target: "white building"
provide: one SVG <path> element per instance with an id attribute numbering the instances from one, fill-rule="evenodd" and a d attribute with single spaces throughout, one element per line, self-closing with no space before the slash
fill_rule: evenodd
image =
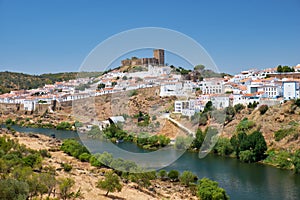
<path id="1" fill-rule="evenodd" d="M 224 84 L 223 86 L 224 81 L 223 78 L 207 78 L 200 82 L 200 88 L 202 92 L 202 94 L 223 94 L 224 92 Z"/>
<path id="2" fill-rule="evenodd" d="M 230 100 L 229 95 L 219 95 L 217 96 L 213 96 L 211 97 L 211 101 L 213 105 L 216 109 L 223 109 L 229 106 L 230 104 Z"/>
<path id="3" fill-rule="evenodd" d="M 297 98 L 297 91 L 299 88 L 299 83 L 298 83 L 295 81 L 286 81 L 288 82 L 283 82 L 283 98 L 286 100 L 293 99 Z"/>
<path id="4" fill-rule="evenodd" d="M 262 88 L 264 92 L 264 96 L 268 97 L 269 98 L 276 98 L 280 96 L 281 96 L 282 92 L 282 89 L 280 85 L 266 85 L 262 87 Z"/>
<path id="5" fill-rule="evenodd" d="M 160 90 L 160 96 L 182 96 L 184 94 L 182 89 L 183 87 L 183 83 L 181 82 L 169 82 L 171 83 L 167 82 L 169 83 L 163 83 L 165 84 L 161 85 Z"/>
<path id="6" fill-rule="evenodd" d="M 195 102 L 197 101 L 193 100 L 177 100 L 179 101 L 175 101 L 175 107 L 174 105 L 175 110 L 174 113 L 180 113 L 185 116 L 193 116 L 195 113 Z"/>
<path id="7" fill-rule="evenodd" d="M 38 100 L 32 99 L 34 100 L 27 99 L 25 100 L 24 101 L 24 110 L 27 111 L 34 111 L 36 107 L 37 101 Z"/>

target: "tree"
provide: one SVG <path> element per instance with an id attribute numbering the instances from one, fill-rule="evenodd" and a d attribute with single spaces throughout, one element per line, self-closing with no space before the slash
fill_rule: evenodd
<path id="1" fill-rule="evenodd" d="M 214 152 L 218 154 L 219 155 L 225 156 L 227 155 L 231 155 L 229 154 L 233 153 L 234 149 L 229 139 L 227 138 L 219 138 L 219 139 L 216 144 L 214 148 Z"/>
<path id="2" fill-rule="evenodd" d="M 203 113 L 204 112 L 205 113 L 209 111 L 213 110 L 213 106 L 212 101 L 208 101 L 205 106 L 204 109 Z"/>
<path id="3" fill-rule="evenodd" d="M 105 176 L 105 180 L 99 180 L 97 184 L 97 187 L 107 191 L 105 195 L 107 197 L 109 192 L 113 192 L 117 191 L 120 192 L 122 188 L 122 186 L 119 179 L 118 175 L 117 175 L 112 171 L 108 172 L 106 172 Z"/>
<path id="4" fill-rule="evenodd" d="M 201 129 L 199 128 L 198 128 L 196 133 L 196 137 L 193 141 L 192 146 L 193 148 L 200 149 L 201 146 L 204 140 L 205 136 L 205 135 Z"/>
<path id="5" fill-rule="evenodd" d="M 279 73 L 283 72 L 282 66 L 280 65 L 278 65 L 277 69 L 277 73 L 278 71 Z"/>
<path id="6" fill-rule="evenodd" d="M 207 178 L 202 178 L 199 182 L 197 186 L 197 196 L 202 200 L 229 200 L 229 197 L 224 189 L 219 187 L 217 182 L 211 180 Z"/>
<path id="7" fill-rule="evenodd" d="M 99 90 L 105 88 L 107 86 L 103 83 L 100 83 L 100 85 L 99 83 L 97 87 Z"/>
<path id="8" fill-rule="evenodd" d="M 194 67 L 195 72 L 196 71 L 203 71 L 205 68 L 205 66 L 201 64 L 197 65 Z"/>
<path id="9" fill-rule="evenodd" d="M 28 198 L 29 194 L 29 188 L 27 183 L 22 181 L 20 181 L 13 179 L 3 179 L 5 180 L 0 180 L 0 200 L 24 200 Z"/>
<path id="10" fill-rule="evenodd" d="M 190 171 L 185 171 L 180 175 L 179 179 L 181 183 L 187 186 L 188 186 L 196 180 L 197 180 L 197 176 L 195 175 Z"/>
<path id="11" fill-rule="evenodd" d="M 65 200 L 73 196 L 74 193 L 71 192 L 71 188 L 74 186 L 75 182 L 73 179 L 69 178 L 61 178 L 58 180 L 59 182 L 60 198 L 64 200 Z"/>
<path id="12" fill-rule="evenodd" d="M 169 170 L 168 177 L 171 181 L 178 181 L 179 173 L 177 170 L 171 170 L 170 172 Z"/>
<path id="13" fill-rule="evenodd" d="M 235 108 L 236 113 L 238 113 L 246 107 L 244 105 L 239 103 L 239 104 L 234 105 L 234 110 Z"/>

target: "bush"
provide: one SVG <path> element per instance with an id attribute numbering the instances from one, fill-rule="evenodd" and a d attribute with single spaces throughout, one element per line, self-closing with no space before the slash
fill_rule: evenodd
<path id="1" fill-rule="evenodd" d="M 72 165 L 71 165 L 67 163 L 62 163 L 62 166 L 65 172 L 70 172 L 72 169 Z"/>
<path id="2" fill-rule="evenodd" d="M 219 187 L 217 182 L 211 180 L 207 178 L 202 178 L 199 182 L 197 186 L 197 196 L 202 200 L 229 200 L 229 196 L 226 193 L 224 189 Z"/>
<path id="3" fill-rule="evenodd" d="M 166 170 L 161 170 L 158 172 L 158 176 L 159 176 L 161 180 L 165 180 L 167 176 L 167 174 Z"/>
<path id="4" fill-rule="evenodd" d="M 72 125 L 68 122 L 63 122 L 59 123 L 56 127 L 57 130 L 71 130 L 72 129 Z"/>
<path id="5" fill-rule="evenodd" d="M 111 171 L 105 174 L 105 180 L 99 180 L 97 184 L 97 187 L 107 191 L 105 195 L 106 196 L 107 196 L 109 192 L 113 192 L 117 191 L 120 192 L 122 188 L 122 186 L 119 179 L 118 175 L 117 175 Z"/>
<path id="6" fill-rule="evenodd" d="M 138 94 L 137 90 L 132 90 L 130 91 L 128 96 L 130 97 L 135 96 Z"/>
<path id="7" fill-rule="evenodd" d="M 80 153 L 79 160 L 83 162 L 88 162 L 90 159 L 91 155 L 88 153 L 82 153 L 81 155 Z"/>
<path id="8" fill-rule="evenodd" d="M 219 139 L 216 144 L 214 148 L 214 153 L 215 153 L 222 156 L 226 156 L 232 154 L 234 150 L 232 144 L 230 143 L 230 139 L 226 138 L 219 138 Z"/>
<path id="9" fill-rule="evenodd" d="M 268 109 L 268 105 L 261 105 L 259 108 L 260 114 L 262 115 L 266 113 Z"/>
<path id="10" fill-rule="evenodd" d="M 178 181 L 179 176 L 179 172 L 176 170 L 171 170 L 170 172 L 169 170 L 168 177 L 171 181 Z"/>
<path id="11" fill-rule="evenodd" d="M 244 105 L 239 103 L 239 104 L 234 105 L 234 110 L 235 108 L 236 113 L 241 113 L 239 112 L 245 108 L 245 106 Z"/>
<path id="12" fill-rule="evenodd" d="M 255 155 L 252 150 L 244 150 L 246 151 L 241 151 L 239 155 L 240 160 L 247 163 L 250 163 L 255 161 Z"/>
<path id="13" fill-rule="evenodd" d="M 101 154 L 94 154 L 96 155 L 92 155 L 89 160 L 90 164 L 93 166 L 97 167 L 101 167 L 102 165 L 98 158 L 100 155 Z"/>
<path id="14" fill-rule="evenodd" d="M 198 179 L 197 176 L 192 173 L 193 172 L 188 171 L 184 171 L 179 178 L 180 182 L 185 185 L 188 186 L 192 183 L 194 182 Z"/>
<path id="15" fill-rule="evenodd" d="M 27 183 L 20 181 L 12 179 L 7 179 L 5 180 L 0 180 L 0 199 L 3 200 L 18 200 L 27 199 L 29 195 L 29 187 Z"/>
<path id="16" fill-rule="evenodd" d="M 69 155 L 70 155 L 76 158 L 79 158 L 80 155 L 84 153 L 86 153 L 90 154 L 86 147 L 82 145 L 77 141 L 72 139 L 66 139 L 68 140 L 64 140 L 63 144 L 62 144 L 60 149 Z"/>

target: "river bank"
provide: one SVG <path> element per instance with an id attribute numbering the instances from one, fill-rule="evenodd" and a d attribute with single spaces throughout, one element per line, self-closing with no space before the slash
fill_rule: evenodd
<path id="1" fill-rule="evenodd" d="M 198 199 L 183 186 L 178 183 L 175 183 L 157 180 L 151 181 L 152 186 L 148 189 L 144 188 L 140 188 L 136 183 L 123 183 L 123 188 L 121 192 L 109 193 L 111 194 L 107 197 L 103 195 L 107 192 L 95 187 L 97 182 L 97 181 L 104 178 L 104 173 L 110 169 L 104 168 L 99 168 L 91 166 L 88 162 L 81 162 L 73 157 L 69 156 L 63 152 L 59 150 L 62 141 L 44 135 L 36 134 L 28 134 L 17 132 L 13 133 L 7 130 L 3 129 L 0 132 L 0 136 L 6 136 L 17 141 L 25 146 L 34 150 L 39 150 L 44 149 L 48 150 L 51 156 L 50 158 L 46 158 L 43 162 L 43 166 L 51 166 L 55 168 L 57 178 L 58 177 L 69 177 L 75 180 L 75 184 L 73 190 L 77 191 L 79 188 L 82 193 L 84 199 L 112 199 L 110 198 L 119 199 L 161 199 L 165 198 L 176 199 Z M 70 173 L 63 171 L 61 165 L 63 163 L 67 163 L 73 167 Z"/>

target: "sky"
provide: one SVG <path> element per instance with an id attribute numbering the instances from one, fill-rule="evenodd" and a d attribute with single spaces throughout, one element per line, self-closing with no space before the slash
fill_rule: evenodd
<path id="1" fill-rule="evenodd" d="M 63 72 L 68 71 L 78 71 L 85 58 L 97 45 L 113 35 L 130 29 L 146 27 L 160 27 L 178 31 L 192 38 L 202 46 L 212 58 L 220 71 L 233 74 L 251 68 L 263 68 L 274 67 L 280 64 L 292 66 L 300 63 L 300 0 L 229 0 L 225 1 L 219 0 L 194 1 L 190 0 L 181 1 L 161 0 L 144 1 L 136 0 L 103 0 L 99 1 L 85 0 L 35 0 L 0 0 L 0 71 L 13 71 L 34 74 Z M 166 59 L 169 64 L 181 65 L 184 63 L 175 63 L 179 60 Z"/>

